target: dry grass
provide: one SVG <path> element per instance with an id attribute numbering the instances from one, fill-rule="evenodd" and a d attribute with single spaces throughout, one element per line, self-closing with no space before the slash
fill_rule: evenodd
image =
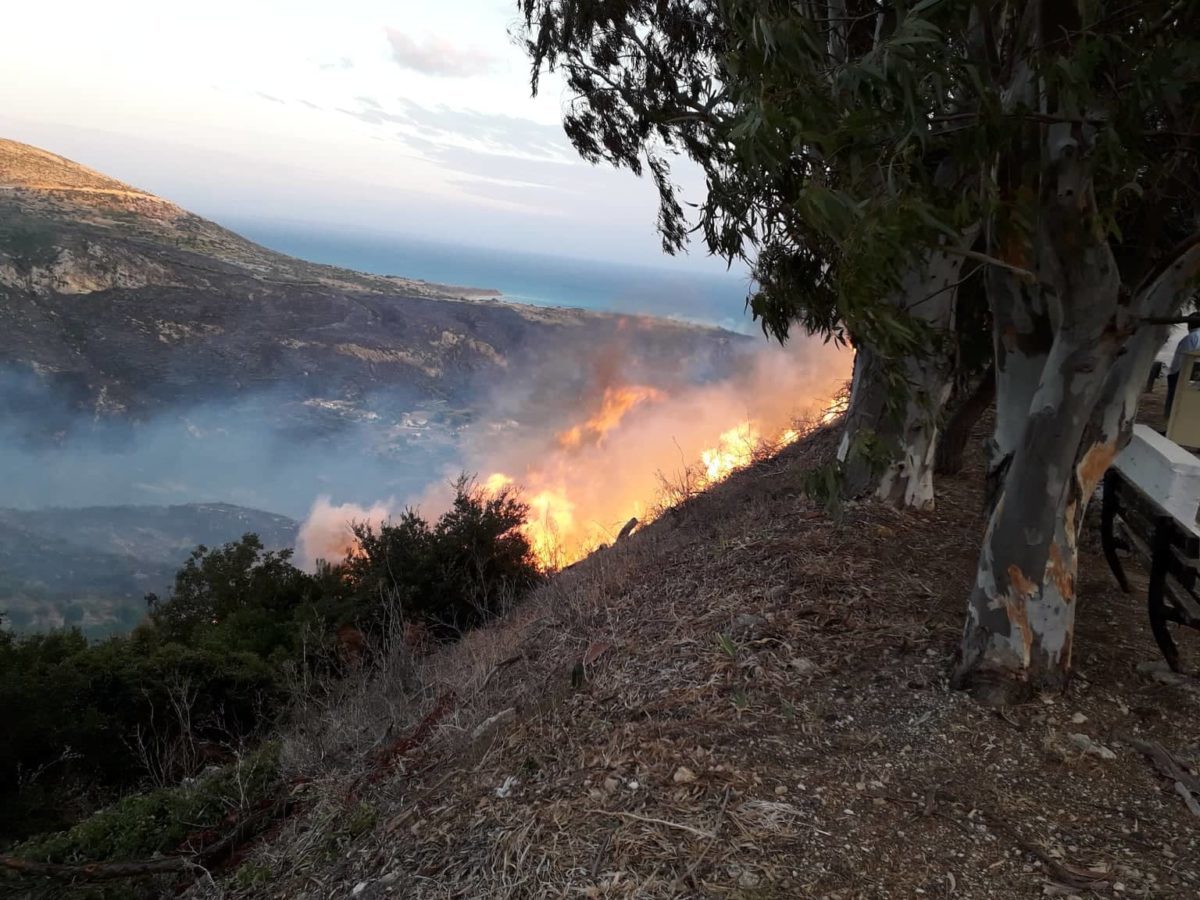
<path id="1" fill-rule="evenodd" d="M 981 529 L 978 467 L 941 484 L 936 513 L 902 515 L 872 504 L 851 505 L 836 524 L 799 494 L 803 471 L 830 454 L 836 435 L 821 432 L 669 512 L 645 531 L 558 576 L 504 620 L 420 661 L 403 660 L 372 673 L 289 740 L 290 753 L 310 779 L 306 813 L 291 820 L 251 861 L 269 880 L 221 886 L 225 894 L 261 897 L 884 897 L 1197 896 L 1197 823 L 1180 798 L 1120 736 L 1154 739 L 1194 762 L 1200 733 L 1195 683 L 1160 683 L 1138 665 L 1156 659 L 1141 599 L 1118 594 L 1099 557 L 1092 525 L 1083 543 L 1077 676 L 1071 692 L 997 714 L 947 690 Z M 370 749 L 408 733 L 450 691 L 456 699 L 452 714 L 378 780 L 362 779 Z M 1113 760 L 1084 753 L 1076 733 L 1115 751 Z"/>

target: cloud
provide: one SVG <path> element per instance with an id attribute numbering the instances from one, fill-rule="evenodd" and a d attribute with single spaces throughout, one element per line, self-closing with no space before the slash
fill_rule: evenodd
<path id="1" fill-rule="evenodd" d="M 414 153 L 446 170 L 452 177 L 448 182 L 467 194 L 541 215 L 568 215 L 593 190 L 604 192 L 606 183 L 597 168 L 581 165 L 559 125 L 544 123 L 521 117 L 439 105 L 425 106 L 403 97 L 386 100 L 386 105 L 369 96 L 357 96 L 353 106 L 335 108 L 341 113 L 371 125 L 400 127 L 387 130 L 387 139 L 399 139 Z"/>
<path id="2" fill-rule="evenodd" d="M 286 101 L 276 96 L 260 91 L 254 91 L 261 98 L 276 103 L 286 105 Z"/>
<path id="3" fill-rule="evenodd" d="M 380 125 L 390 123 L 403 126 L 400 136 L 417 151 L 432 155 L 446 148 L 469 146 L 487 153 L 574 164 L 578 159 L 558 124 L 546 124 L 519 117 L 444 106 L 424 106 L 402 97 L 388 109 L 372 97 L 355 97 L 359 105 L 355 108 L 337 107 L 337 111 L 369 124 Z"/>
<path id="4" fill-rule="evenodd" d="M 467 109 L 457 109 L 446 106 L 427 107 L 406 99 L 401 99 L 403 114 L 412 125 L 431 137 L 464 140 L 483 145 L 496 152 L 512 153 L 539 158 L 548 158 L 575 161 L 577 157 L 566 139 L 561 126 L 557 124 L 544 124 L 529 119 L 502 114 L 480 112 Z"/>
<path id="5" fill-rule="evenodd" d="M 392 51 L 393 60 L 401 67 L 436 77 L 469 77 L 490 73 L 496 62 L 495 57 L 479 47 L 459 48 L 442 38 L 430 37 L 421 42 L 398 29 L 387 27 L 386 32 Z"/>

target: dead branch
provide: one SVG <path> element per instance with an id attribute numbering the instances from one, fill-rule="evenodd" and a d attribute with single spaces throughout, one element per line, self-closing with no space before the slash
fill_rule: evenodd
<path id="1" fill-rule="evenodd" d="M 426 741 L 434 729 L 453 709 L 457 701 L 457 696 L 453 690 L 449 690 L 436 701 L 433 707 L 420 721 L 410 734 L 397 738 L 374 751 L 368 758 L 368 770 L 354 780 L 347 790 L 346 797 L 352 800 L 357 797 L 358 791 L 362 785 L 374 783 L 393 770 L 403 757 Z"/>
<path id="2" fill-rule="evenodd" d="M 1157 741 L 1145 741 L 1123 734 L 1120 738 L 1139 752 L 1148 757 L 1161 774 L 1174 785 L 1175 791 L 1180 794 L 1188 808 L 1195 815 L 1200 817 L 1200 803 L 1196 800 L 1200 795 L 1200 778 L 1192 774 L 1187 766 Z"/>
<path id="3" fill-rule="evenodd" d="M 0 866 L 24 875 L 70 880 L 102 881 L 129 878 L 138 878 L 182 872 L 198 867 L 195 858 L 190 856 L 176 856 L 153 859 L 102 863 L 66 864 L 41 862 L 0 854 Z"/>
<path id="4" fill-rule="evenodd" d="M 433 707 L 420 721 L 416 727 L 409 735 L 398 738 L 376 751 L 371 757 L 372 769 L 370 781 L 376 780 L 386 772 L 393 768 L 400 758 L 426 741 L 433 730 L 453 709 L 457 699 L 454 691 L 450 690 L 437 699 Z"/>

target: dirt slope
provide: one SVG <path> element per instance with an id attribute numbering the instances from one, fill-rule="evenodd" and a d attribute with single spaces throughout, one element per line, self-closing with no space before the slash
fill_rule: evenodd
<path id="1" fill-rule="evenodd" d="M 1129 739 L 1155 740 L 1194 764 L 1200 739 L 1197 682 L 1163 683 L 1137 667 L 1157 660 L 1140 597 L 1121 596 L 1104 567 L 1090 523 L 1082 557 L 1076 681 L 1070 693 L 996 713 L 946 689 L 981 527 L 978 467 L 942 484 L 936 513 L 905 516 L 865 503 L 835 522 L 799 495 L 801 473 L 832 450 L 828 432 L 731 479 L 628 541 L 561 575 L 503 622 L 423 661 L 387 659 L 324 704 L 314 704 L 285 745 L 305 809 L 258 849 L 220 889 L 228 897 L 641 897 L 846 898 L 1106 896 L 1187 897 L 1199 895 L 1196 818 Z M 1184 637 L 1185 654 L 1200 659 L 1200 646 Z M 586 681 L 572 668 L 586 657 Z"/>

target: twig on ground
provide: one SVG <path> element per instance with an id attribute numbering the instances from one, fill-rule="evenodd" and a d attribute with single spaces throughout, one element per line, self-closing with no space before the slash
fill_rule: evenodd
<path id="1" fill-rule="evenodd" d="M 600 810 L 594 812 L 604 815 L 630 819 L 651 824 L 656 824 L 681 830 L 695 835 L 704 839 L 711 840 L 715 836 L 710 832 L 706 832 L 688 825 L 667 820 L 643 816 L 627 812 Z"/>
<path id="2" fill-rule="evenodd" d="M 1157 741 L 1144 741 L 1128 735 L 1119 735 L 1120 739 L 1150 759 L 1154 765 L 1167 780 L 1173 783 L 1175 791 L 1180 795 L 1190 812 L 1200 818 L 1200 779 L 1189 771 L 1188 767 Z"/>

